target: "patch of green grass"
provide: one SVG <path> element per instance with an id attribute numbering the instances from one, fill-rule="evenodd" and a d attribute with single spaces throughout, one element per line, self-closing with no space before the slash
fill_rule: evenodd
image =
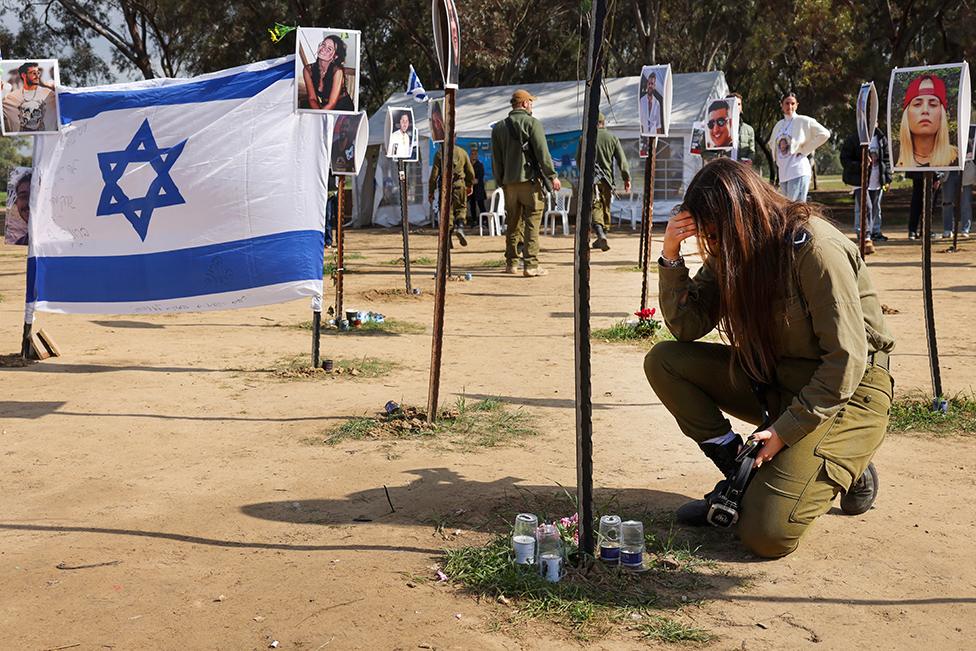
<path id="1" fill-rule="evenodd" d="M 426 330 L 425 326 L 408 321 L 386 318 L 383 323 L 370 322 L 363 324 L 358 328 L 352 328 L 348 331 L 340 333 L 335 327 L 326 326 L 323 319 L 322 330 L 323 334 L 362 335 L 392 334 L 396 335 L 403 334 L 423 334 Z M 312 330 L 312 321 L 307 320 L 299 323 L 295 327 L 305 330 Z"/>
<path id="2" fill-rule="evenodd" d="M 327 431 L 322 442 L 331 446 L 345 439 L 359 440 L 366 439 L 377 440 L 422 439 L 437 438 L 462 451 L 506 445 L 537 433 L 528 414 L 521 409 L 511 410 L 498 400 L 489 398 L 470 405 L 463 397 L 458 399 L 454 409 L 445 410 L 434 424 L 426 423 L 426 415 L 416 408 L 404 407 L 390 414 L 383 412 L 376 416 L 355 418 Z"/>
<path id="3" fill-rule="evenodd" d="M 652 328 L 648 327 L 638 328 L 633 324 L 623 320 L 609 327 L 591 330 L 591 338 L 611 343 L 628 342 L 626 343 L 641 342 L 655 343 L 661 340 L 673 338 L 662 322 L 657 322 L 657 326 Z"/>
<path id="4" fill-rule="evenodd" d="M 715 638 L 704 629 L 687 625 L 681 622 L 661 616 L 652 616 L 648 622 L 641 622 L 636 626 L 642 638 L 656 640 L 668 643 L 706 643 Z"/>
<path id="5" fill-rule="evenodd" d="M 473 267 L 484 268 L 500 268 L 506 265 L 506 259 L 492 259 L 490 260 L 483 260 L 474 264 Z"/>
<path id="6" fill-rule="evenodd" d="M 436 262 L 433 258 L 425 256 L 415 258 L 411 258 L 410 261 L 411 265 L 428 266 L 433 266 Z M 403 266 L 404 262 L 403 256 L 398 258 L 386 261 L 384 264 L 392 266 Z"/>
<path id="7" fill-rule="evenodd" d="M 941 435 L 963 434 L 968 435 L 976 434 L 976 395 L 958 394 L 948 399 L 949 405 L 947 413 L 932 410 L 932 398 L 919 395 L 912 395 L 897 399 L 892 403 L 889 425 L 889 431 L 902 433 L 913 432 L 931 433 Z"/>
<path id="8" fill-rule="evenodd" d="M 365 356 L 361 358 L 351 359 L 341 358 L 334 360 L 334 369 L 332 373 L 326 373 L 323 369 L 311 367 L 309 363 L 309 357 L 305 355 L 297 355 L 279 360 L 272 368 L 272 373 L 278 377 L 288 379 L 310 379 L 335 376 L 369 379 L 385 376 L 398 366 L 395 362 Z"/>
<path id="9" fill-rule="evenodd" d="M 613 270 L 619 272 L 635 272 L 640 273 L 643 271 L 641 267 L 637 265 L 631 266 L 622 266 L 614 267 Z M 652 265 L 649 269 L 649 273 L 656 273 L 656 265 Z"/>
<path id="10" fill-rule="evenodd" d="M 331 255 L 327 253 L 323 265 L 323 273 L 327 278 L 336 273 L 338 269 L 337 254 L 334 249 Z M 345 271 L 348 272 L 348 262 L 351 260 L 362 260 L 366 257 L 361 253 L 357 252 L 343 252 Z"/>
<path id="11" fill-rule="evenodd" d="M 535 566 L 516 565 L 513 561 L 510 534 L 494 536 L 486 545 L 464 547 L 445 551 L 443 566 L 448 577 L 479 597 L 502 601 L 510 605 L 508 623 L 514 625 L 529 620 L 541 620 L 553 623 L 569 631 L 579 640 L 591 639 L 595 634 L 606 634 L 627 629 L 636 630 L 641 637 L 669 642 L 704 642 L 713 639 L 708 632 L 660 614 L 661 608 L 671 608 L 667 595 L 658 592 L 658 588 L 669 574 L 691 571 L 680 567 L 676 571 L 634 573 L 596 563 L 586 569 L 566 565 L 566 577 L 557 583 L 549 583 L 540 576 Z"/>

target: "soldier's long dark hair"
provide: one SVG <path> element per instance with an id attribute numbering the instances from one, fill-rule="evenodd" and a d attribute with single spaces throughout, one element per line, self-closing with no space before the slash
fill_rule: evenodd
<path id="1" fill-rule="evenodd" d="M 821 210 L 810 204 L 793 202 L 785 198 L 747 166 L 727 158 L 719 158 L 706 165 L 693 179 L 685 195 L 683 206 L 692 216 L 697 226 L 700 251 L 711 258 L 720 289 L 719 328 L 732 347 L 732 363 L 740 366 L 752 379 L 770 383 L 775 376 L 778 343 L 776 334 L 781 326 L 776 320 L 783 318 L 782 303 L 794 272 L 796 243 L 807 236 L 803 226 Z"/>

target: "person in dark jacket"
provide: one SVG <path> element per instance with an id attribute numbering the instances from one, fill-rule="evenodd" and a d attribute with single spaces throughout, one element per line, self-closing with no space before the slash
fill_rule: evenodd
<path id="1" fill-rule="evenodd" d="M 883 194 L 890 184 L 892 177 L 892 168 L 887 137 L 880 128 L 876 128 L 868 148 L 868 211 L 866 231 L 865 253 L 869 254 L 874 252 L 874 243 L 887 241 L 881 230 L 881 202 Z M 854 228 L 857 233 L 860 228 L 861 182 L 861 146 L 857 133 L 848 136 L 842 145 L 841 156 L 844 183 L 853 187 L 854 203 Z"/>
<path id="2" fill-rule="evenodd" d="M 468 198 L 469 211 L 470 215 L 469 226 L 477 225 L 480 214 L 486 211 L 485 205 L 487 197 L 485 187 L 485 171 L 484 164 L 480 161 L 479 152 L 477 145 L 472 145 L 470 151 L 471 155 L 470 157 L 472 165 L 474 169 L 475 179 L 472 193 Z"/>

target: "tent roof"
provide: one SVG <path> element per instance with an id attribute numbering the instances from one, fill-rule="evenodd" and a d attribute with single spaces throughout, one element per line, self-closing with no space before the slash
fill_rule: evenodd
<path id="1" fill-rule="evenodd" d="M 561 133 L 581 130 L 585 82 L 572 80 L 567 81 L 459 89 L 457 96 L 457 137 L 489 138 L 491 124 L 506 117 L 510 109 L 509 99 L 516 89 L 522 88 L 538 96 L 533 113 L 544 123 L 547 133 Z M 728 89 L 723 71 L 690 73 L 673 74 L 672 131 L 690 131 L 692 122 L 703 119 L 707 99 L 726 96 Z M 639 76 L 606 79 L 600 107 L 607 120 L 607 127 L 619 135 L 637 137 L 639 128 L 637 111 Z M 403 93 L 396 93 L 369 119 L 370 145 L 383 144 L 387 107 L 413 107 L 417 126 L 422 136 L 429 134 L 426 105 Z M 443 96 L 442 90 L 427 93 L 434 98 Z"/>

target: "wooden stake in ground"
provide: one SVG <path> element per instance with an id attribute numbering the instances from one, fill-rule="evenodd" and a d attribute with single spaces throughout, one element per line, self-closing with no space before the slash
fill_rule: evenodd
<path id="1" fill-rule="evenodd" d="M 860 219 L 858 235 L 858 242 L 861 258 L 865 259 L 865 251 L 867 235 L 867 229 L 866 225 L 867 221 L 868 199 L 868 183 L 869 175 L 868 144 L 861 144 L 861 184 L 859 202 Z"/>
<path id="2" fill-rule="evenodd" d="M 398 162 L 398 171 L 400 190 L 400 200 L 402 227 L 404 270 L 406 292 L 411 295 L 412 291 L 410 265 L 409 240 L 409 227 L 407 201 L 407 192 L 406 163 L 401 158 Z"/>
<path id="3" fill-rule="evenodd" d="M 434 313 L 427 413 L 428 422 L 435 422 L 439 399 L 439 389 L 442 353 L 445 301 L 449 261 L 450 225 L 453 194 L 451 187 L 453 176 L 454 149 L 456 138 L 455 120 L 456 90 L 448 87 L 445 91 L 443 114 L 445 130 L 445 140 L 442 146 L 442 158 L 441 162 L 438 249 L 435 279 Z"/>
<path id="4" fill-rule="evenodd" d="M 312 324 L 312 350 L 311 352 L 312 360 L 311 364 L 313 368 L 317 368 L 320 364 L 320 346 L 321 324 L 321 309 L 313 311 Z"/>
<path id="5" fill-rule="evenodd" d="M 922 270 L 924 313 L 933 392 L 933 410 L 941 410 L 945 408 L 941 378 L 935 323 L 932 286 L 931 233 L 933 205 L 933 185 L 935 176 L 935 172 L 923 172 L 922 218 L 923 258 Z"/>
<path id="6" fill-rule="evenodd" d="M 657 136 L 650 138 L 648 158 L 645 163 L 645 180 L 643 218 L 642 228 L 646 231 L 643 239 L 644 249 L 642 253 L 644 262 L 642 269 L 642 284 L 640 304 L 641 311 L 647 308 L 648 286 L 648 280 L 652 241 L 651 237 L 654 197 L 654 181 L 656 173 Z"/>
<path id="7" fill-rule="evenodd" d="M 344 231 L 343 224 L 344 186 L 345 176 L 339 176 L 337 182 L 337 226 L 336 230 L 337 250 L 336 275 L 336 312 L 335 317 L 337 326 L 345 317 L 343 311 L 343 288 L 344 266 Z"/>
<path id="8" fill-rule="evenodd" d="M 574 256 L 574 324 L 577 457 L 577 496 L 579 520 L 579 547 L 581 564 L 594 555 L 593 509 L 592 406 L 590 323 L 590 233 L 594 187 L 597 129 L 603 65 L 604 26 L 607 13 L 607 0 L 594 0 L 591 11 L 587 77 L 583 121 L 580 193 Z"/>
<path id="9" fill-rule="evenodd" d="M 651 184 L 651 176 L 652 174 L 649 161 L 645 158 L 644 179 L 644 185 L 642 193 L 641 214 L 641 225 L 639 241 L 638 266 L 643 272 L 647 263 L 645 255 L 646 251 L 646 242 L 649 229 L 648 218 L 648 192 L 652 191 Z M 650 152 L 647 156 L 650 157 Z"/>

